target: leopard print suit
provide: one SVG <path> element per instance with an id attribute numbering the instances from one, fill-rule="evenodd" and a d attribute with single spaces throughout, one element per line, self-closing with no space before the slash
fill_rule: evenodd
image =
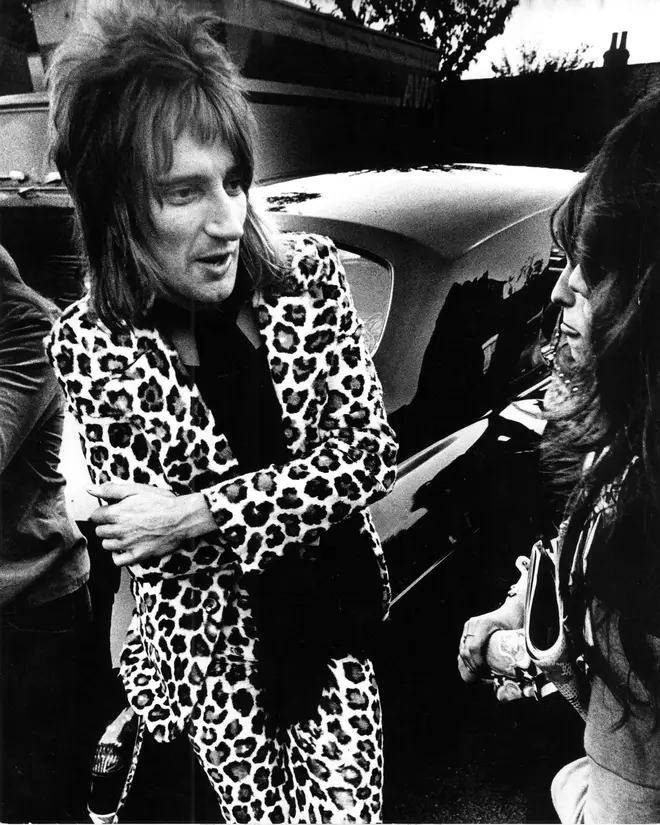
<path id="1" fill-rule="evenodd" d="M 130 567 L 136 606 L 121 658 L 121 671 L 129 701 L 158 741 L 168 741 L 185 729 L 217 793 L 226 821 L 307 822 L 377 821 L 381 808 L 382 752 L 379 698 L 370 661 L 349 656 L 331 662 L 332 677 L 314 719 L 267 736 L 259 693 L 251 676 L 258 665 L 258 641 L 242 581 L 247 574 L 257 573 L 292 546 L 312 546 L 329 527 L 354 513 L 369 540 L 380 570 L 384 617 L 389 607 L 390 591 L 384 556 L 366 505 L 384 494 L 395 481 L 396 445 L 385 415 L 381 391 L 336 249 L 326 237 L 306 235 L 283 236 L 289 262 L 284 278 L 254 295 L 253 303 L 280 407 L 290 462 L 240 475 L 230 447 L 173 348 L 153 328 L 111 331 L 92 315 L 87 298 L 68 307 L 46 342 L 48 351 L 80 430 L 83 447 L 93 481 L 133 481 L 165 488 L 179 494 L 202 491 L 219 529 L 165 556 Z"/>

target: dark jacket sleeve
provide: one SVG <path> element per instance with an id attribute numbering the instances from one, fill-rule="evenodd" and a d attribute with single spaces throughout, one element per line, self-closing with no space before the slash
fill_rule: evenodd
<path id="1" fill-rule="evenodd" d="M 18 279 L 16 274 L 4 268 L 5 260 L 0 255 L 0 273 L 2 277 L 2 295 L 0 301 L 0 474 L 2 474 L 59 389 L 53 372 L 47 359 L 43 340 L 51 328 L 51 320 L 36 301 L 31 301 L 31 291 Z"/>

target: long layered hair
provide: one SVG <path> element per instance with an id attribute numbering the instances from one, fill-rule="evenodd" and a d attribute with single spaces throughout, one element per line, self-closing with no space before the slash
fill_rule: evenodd
<path id="1" fill-rule="evenodd" d="M 147 315 L 160 288 L 160 272 L 148 246 L 154 230 L 149 207 L 155 181 L 171 168 L 174 142 L 185 132 L 204 145 L 223 140 L 235 157 L 248 195 L 247 215 L 239 262 L 257 287 L 277 277 L 279 268 L 278 257 L 269 232 L 248 197 L 254 173 L 254 120 L 238 74 L 224 48 L 213 38 L 220 20 L 207 14 L 188 14 L 175 5 L 154 0 L 133 0 L 109 7 L 83 21 L 57 49 L 49 73 L 51 104 L 50 153 L 73 199 L 80 248 L 91 274 L 93 308 L 110 328 L 138 325 Z"/>
<path id="2" fill-rule="evenodd" d="M 555 424 L 545 446 L 546 463 L 565 489 L 572 489 L 567 505 L 568 521 L 560 558 L 560 584 L 569 623 L 581 652 L 622 704 L 622 724 L 634 706 L 649 705 L 657 724 L 660 669 L 650 639 L 660 633 L 660 90 L 656 90 L 640 100 L 625 119 L 610 132 L 580 183 L 553 215 L 553 234 L 573 265 L 580 265 L 590 288 L 590 303 L 593 309 L 590 358 L 573 376 L 578 390 L 564 408 L 548 414 Z M 577 539 L 608 486 L 624 479 L 606 528 L 590 551 L 586 565 Z M 606 639 L 612 639 L 612 629 L 620 641 L 627 665 L 623 668 L 611 658 Z M 594 647 L 586 642 L 584 629 L 587 616 L 599 630 Z M 594 453 L 598 458 L 585 470 L 586 454 Z"/>

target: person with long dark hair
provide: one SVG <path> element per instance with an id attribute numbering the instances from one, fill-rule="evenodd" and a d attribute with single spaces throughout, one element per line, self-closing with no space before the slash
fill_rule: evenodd
<path id="1" fill-rule="evenodd" d="M 562 822 L 659 822 L 660 814 L 660 91 L 654 91 L 638 102 L 627 117 L 610 132 L 579 184 L 553 214 L 553 232 L 569 261 L 554 289 L 552 298 L 562 309 L 560 354 L 546 411 L 549 422 L 542 449 L 545 466 L 564 502 L 565 517 L 555 541 L 558 601 L 573 660 L 583 661 L 590 687 L 584 743 L 587 756 L 563 768 L 553 782 L 552 797 Z M 483 674 L 488 643 L 495 630 L 521 628 L 528 605 L 517 587 L 499 610 L 467 620 L 459 648 L 459 671 L 466 682 Z"/>
<path id="2" fill-rule="evenodd" d="M 53 157 L 73 200 L 81 250 L 90 273 L 91 293 L 62 314 L 47 348 L 79 428 L 96 495 L 106 503 L 92 515 L 98 534 L 118 565 L 129 565 L 136 608 L 120 661 L 127 697 L 149 741 L 169 742 L 185 734 L 217 797 L 225 822 L 311 822 L 378 821 L 381 809 L 383 766 L 379 697 L 368 652 L 371 633 L 388 609 L 389 587 L 382 549 L 365 505 L 386 493 L 396 478 L 396 444 L 385 415 L 382 394 L 337 250 L 330 239 L 313 235 L 274 235 L 256 212 L 251 195 L 254 166 L 253 119 L 235 68 L 213 35 L 221 29 L 216 17 L 188 14 L 173 3 L 125 3 L 92 17 L 57 49 L 50 71 Z"/>

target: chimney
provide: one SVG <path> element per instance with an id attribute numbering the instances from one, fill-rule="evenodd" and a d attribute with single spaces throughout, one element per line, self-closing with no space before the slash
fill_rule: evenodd
<path id="1" fill-rule="evenodd" d="M 608 68 L 619 67 L 624 67 L 628 64 L 629 52 L 626 46 L 627 42 L 627 32 L 622 32 L 620 44 L 617 46 L 618 32 L 614 32 L 612 36 L 610 47 L 603 55 L 603 66 Z"/>

